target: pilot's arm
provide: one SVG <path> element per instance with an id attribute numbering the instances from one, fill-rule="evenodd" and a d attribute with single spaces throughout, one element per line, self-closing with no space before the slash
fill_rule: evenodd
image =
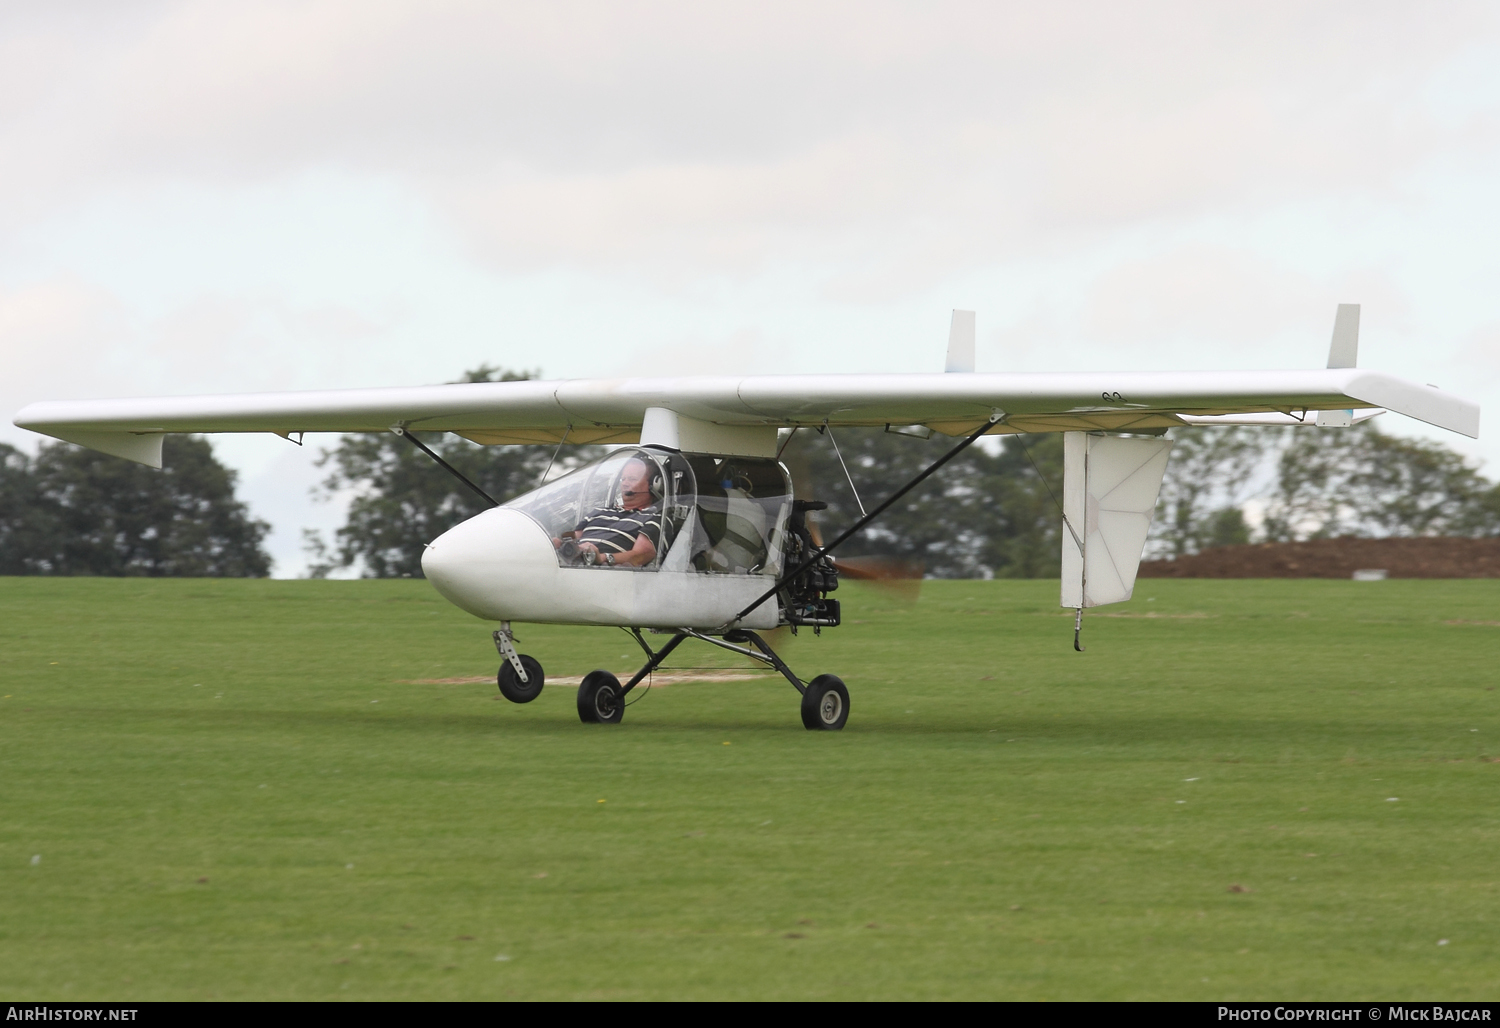
<path id="1" fill-rule="evenodd" d="M 614 555 L 614 564 L 626 566 L 642 566 L 650 562 L 656 556 L 656 548 L 645 531 L 637 534 L 635 544 L 631 550 Z M 579 547 L 580 551 L 590 551 L 598 554 L 598 547 L 593 542 L 582 542 Z M 604 563 L 603 558 L 599 558 L 596 567 Z"/>
<path id="2" fill-rule="evenodd" d="M 644 566 L 655 558 L 657 550 L 646 532 L 642 531 L 637 537 L 634 547 L 629 551 L 623 554 L 617 555 L 616 560 L 633 566 Z"/>

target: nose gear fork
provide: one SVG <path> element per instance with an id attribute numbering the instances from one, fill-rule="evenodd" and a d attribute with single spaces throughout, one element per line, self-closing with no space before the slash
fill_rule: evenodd
<path id="1" fill-rule="evenodd" d="M 503 621 L 500 628 L 492 633 L 495 645 L 501 656 L 510 663 L 521 683 L 529 683 L 528 673 L 522 662 L 521 657 L 514 645 L 515 637 L 509 621 Z"/>

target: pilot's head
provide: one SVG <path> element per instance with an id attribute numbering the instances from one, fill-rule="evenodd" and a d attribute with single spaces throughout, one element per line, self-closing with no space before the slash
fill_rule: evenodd
<path id="1" fill-rule="evenodd" d="M 633 510 L 642 509 L 651 505 L 653 499 L 651 491 L 651 470 L 644 459 L 634 458 L 625 463 L 621 476 L 621 504 L 623 508 Z"/>
<path id="2" fill-rule="evenodd" d="M 744 471 L 730 467 L 727 467 L 722 474 L 721 486 L 727 492 L 731 490 L 738 490 L 748 496 L 753 496 L 753 485 L 749 477 Z"/>

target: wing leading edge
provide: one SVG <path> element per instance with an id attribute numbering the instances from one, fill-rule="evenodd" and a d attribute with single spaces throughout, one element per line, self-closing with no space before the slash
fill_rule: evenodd
<path id="1" fill-rule="evenodd" d="M 164 433 L 228 433 L 377 432 L 399 425 L 419 430 L 450 431 L 484 444 L 636 441 L 647 408 L 667 408 L 685 417 L 728 426 L 921 424 L 950 435 L 968 434 L 998 409 L 1005 414 L 993 433 L 1164 429 L 1222 415 L 1273 414 L 1299 420 L 1316 411 L 1385 408 L 1473 438 L 1479 434 L 1479 405 L 1450 393 L 1361 368 L 1284 371 L 1208 372 L 873 374 L 527 381 L 392 388 L 79 401 L 49 401 L 28 405 L 14 419 L 20 427 L 158 467 Z"/>

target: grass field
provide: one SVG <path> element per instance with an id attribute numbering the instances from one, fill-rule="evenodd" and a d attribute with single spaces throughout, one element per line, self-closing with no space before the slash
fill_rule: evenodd
<path id="1" fill-rule="evenodd" d="M 496 700 L 492 684 L 432 684 L 430 680 L 494 673 L 488 627 L 442 602 L 425 583 L 0 579 L 0 999 L 918 998 L 1493 999 L 1500 993 L 1500 581 L 1142 581 L 1135 601 L 1086 619 L 1086 653 L 1075 654 L 1053 582 L 930 582 L 912 609 L 851 586 L 841 592 L 849 625 L 787 649 L 802 676 L 834 671 L 850 684 L 853 714 L 844 733 L 805 732 L 792 689 L 778 680 L 673 685 L 647 693 L 618 727 L 579 724 L 572 688 L 552 687 L 527 707 Z M 522 646 L 556 676 L 632 666 L 634 645 L 618 631 L 518 626 Z M 705 646 L 684 646 L 684 663 L 725 663 Z"/>

